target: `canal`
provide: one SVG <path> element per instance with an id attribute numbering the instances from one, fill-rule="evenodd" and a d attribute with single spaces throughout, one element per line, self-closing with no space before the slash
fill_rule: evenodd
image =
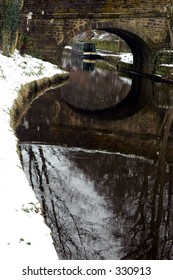
<path id="1" fill-rule="evenodd" d="M 155 83 L 141 77 L 129 76 L 118 73 L 114 66 L 101 60 L 93 61 L 86 61 L 66 56 L 64 60 L 64 66 L 70 73 L 69 79 L 63 86 L 49 90 L 33 101 L 28 111 L 17 128 L 16 132 L 19 142 L 21 161 L 28 180 L 40 202 L 46 223 L 51 229 L 56 251 L 60 259 L 118 260 L 123 259 L 161 259 L 168 260 L 173 259 L 173 144 L 172 140 L 173 130 L 172 122 L 173 114 L 173 90 L 171 86 Z"/>

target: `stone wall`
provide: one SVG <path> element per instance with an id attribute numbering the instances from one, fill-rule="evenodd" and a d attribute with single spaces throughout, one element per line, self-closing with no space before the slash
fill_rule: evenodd
<path id="1" fill-rule="evenodd" d="M 145 44 L 155 53 L 159 49 L 163 48 L 165 44 L 165 39 L 167 35 L 167 30 L 166 19 L 163 17 L 146 17 L 119 15 L 97 15 L 97 17 L 90 17 L 89 19 L 82 17 L 76 17 L 68 15 L 67 18 L 59 16 L 47 16 L 43 15 L 38 18 L 35 14 L 29 24 L 29 32 L 30 40 L 28 46 L 28 50 L 33 54 L 38 52 L 42 58 L 59 64 L 61 60 L 62 51 L 65 45 L 69 44 L 71 39 L 81 32 L 93 29 L 101 29 L 109 32 L 109 31 L 116 34 L 124 39 L 130 47 L 129 42 L 134 46 Z M 134 43 L 130 37 L 128 42 L 125 34 L 116 33 L 118 30 L 125 30 L 134 35 Z M 21 17 L 21 21 L 22 33 L 26 28 L 26 16 Z M 141 55 L 140 52 L 137 56 Z M 148 51 L 144 51 L 145 54 Z"/>
<path id="2" fill-rule="evenodd" d="M 35 13 L 38 13 L 43 10 L 45 11 L 45 14 L 76 13 L 84 13 L 85 15 L 88 13 L 129 13 L 133 14 L 140 13 L 152 13 L 150 12 L 162 13 L 164 9 L 165 4 L 166 0 L 159 0 L 161 1 L 155 0 L 150 1 L 140 0 L 84 0 L 48 0 L 50 1 L 44 0 L 38 0 L 36 5 L 35 0 L 25 0 L 24 11 L 27 12 L 31 11 Z"/>
<path id="3" fill-rule="evenodd" d="M 116 34 L 125 40 L 134 53 L 136 57 L 142 57 L 142 60 L 137 62 L 137 68 L 140 68 L 146 62 L 150 61 L 154 53 L 165 46 L 165 41 L 167 37 L 167 27 L 166 14 L 164 11 L 165 0 L 158 1 L 128 0 L 82 0 L 38 0 L 37 2 L 34 0 L 25 0 L 20 19 L 20 34 L 25 33 L 28 28 L 29 41 L 27 45 L 27 51 L 33 55 L 39 56 L 43 59 L 56 63 L 61 63 L 62 52 L 64 47 L 73 37 L 82 32 L 93 29 L 101 29 Z M 27 25 L 27 15 L 31 12 L 33 18 L 29 20 Z M 151 57 L 148 56 L 151 51 Z"/>

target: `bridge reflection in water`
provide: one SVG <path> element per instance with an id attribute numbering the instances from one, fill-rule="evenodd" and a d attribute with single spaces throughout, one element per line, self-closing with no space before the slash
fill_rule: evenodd
<path id="1" fill-rule="evenodd" d="M 88 81 L 95 83 L 98 73 L 104 82 L 108 70 L 97 69 L 96 72 L 84 73 L 84 78 L 81 77 L 82 73 L 73 68 L 71 72 L 71 80 L 62 89 L 50 90 L 33 102 L 31 107 L 16 132 L 20 140 L 21 159 L 27 176 L 41 204 L 46 222 L 51 228 L 56 249 L 60 259 L 173 259 L 173 180 L 172 125 L 173 110 L 171 97 L 173 88 L 152 84 L 146 80 L 133 78 L 131 85 L 115 74 L 108 78 L 112 81 L 111 88 L 117 85 L 117 103 L 115 89 L 109 91 L 112 95 L 108 99 L 103 89 L 103 105 L 94 98 L 94 92 L 101 91 L 100 83 L 91 94 L 89 99 Z M 125 89 L 122 94 L 118 89 Z M 70 94 L 71 87 L 73 99 Z M 82 100 L 83 95 L 86 102 Z M 121 85 L 119 80 L 123 80 Z M 76 92 L 74 88 L 76 83 Z"/>

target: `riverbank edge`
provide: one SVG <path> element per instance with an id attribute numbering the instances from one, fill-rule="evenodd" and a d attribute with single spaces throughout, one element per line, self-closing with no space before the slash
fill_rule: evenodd
<path id="1" fill-rule="evenodd" d="M 170 79 L 172 82 L 173 80 L 173 50 L 171 49 L 165 50 L 160 49 L 162 50 L 157 51 L 153 63 L 153 73 L 151 73 L 149 74 L 161 76 L 159 77 Z M 120 72 L 124 70 L 124 69 L 130 72 L 130 71 L 134 71 L 133 67 L 133 63 L 125 62 L 120 59 L 120 56 L 105 56 L 104 58 L 107 62 L 112 64 L 119 69 Z"/>
<path id="2" fill-rule="evenodd" d="M 9 111 L 10 119 L 9 125 L 12 129 L 12 132 L 14 136 L 16 145 L 16 156 L 19 162 L 14 169 L 17 170 L 22 169 L 22 173 L 24 173 L 20 175 L 21 178 L 26 177 L 22 168 L 22 164 L 20 160 L 19 147 L 19 141 L 15 133 L 15 128 L 19 125 L 22 118 L 26 113 L 34 99 L 37 98 L 49 89 L 61 86 L 67 80 L 69 76 L 69 72 L 65 72 L 56 74 L 51 77 L 46 77 L 36 80 L 30 82 L 22 85 L 18 91 L 16 99 L 14 99 L 13 104 Z M 41 207 L 37 198 L 27 179 L 27 178 L 23 180 L 28 182 L 23 184 L 23 191 L 28 193 L 29 192 L 33 198 L 28 205 L 24 203 L 21 209 L 25 216 L 26 220 L 28 215 L 28 222 L 35 224 L 35 220 L 41 227 L 42 231 L 41 237 L 45 239 L 46 246 L 51 257 L 52 257 L 52 261 L 58 260 L 58 256 L 55 250 L 54 243 L 51 233 L 51 229 L 46 225 L 42 211 Z M 21 236 L 21 242 L 19 239 L 19 244 L 18 251 L 22 250 L 23 258 L 29 260 L 32 262 L 32 254 L 34 253 L 35 255 L 40 257 L 39 248 L 41 240 L 39 241 L 37 232 L 32 232 L 31 236 L 35 235 L 34 242 L 38 242 L 38 246 L 32 246 L 32 242 L 27 243 L 25 246 L 20 247 L 20 242 L 25 243 L 23 238 Z M 10 254 L 13 256 L 14 251 L 9 248 L 14 248 L 9 245 L 6 250 L 6 254 Z M 29 188 L 28 192 L 26 188 Z M 27 253 L 27 258 L 25 257 Z"/>
<path id="3" fill-rule="evenodd" d="M 21 86 L 17 98 L 15 99 L 13 104 L 10 110 L 10 124 L 11 128 L 15 131 L 15 130 L 20 123 L 20 122 L 22 118 L 26 113 L 34 99 L 39 97 L 40 95 L 44 94 L 44 92 L 52 88 L 58 87 L 65 83 L 69 77 L 69 73 L 67 72 L 63 72 L 65 73 L 60 73 L 56 74 L 51 77 L 45 77 L 37 80 L 33 80 L 33 81 Z"/>

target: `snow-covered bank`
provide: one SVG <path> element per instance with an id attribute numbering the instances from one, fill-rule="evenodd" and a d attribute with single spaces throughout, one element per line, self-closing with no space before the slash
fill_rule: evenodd
<path id="1" fill-rule="evenodd" d="M 126 63 L 133 64 L 133 54 L 131 53 L 121 53 L 115 54 L 111 52 L 109 53 L 107 50 L 105 53 L 102 51 L 98 51 L 97 53 L 103 57 L 106 56 L 115 57 L 119 58 L 119 61 L 122 62 Z"/>
<path id="2" fill-rule="evenodd" d="M 59 259 L 53 246 L 50 231 L 44 222 L 40 209 L 39 204 L 28 182 L 22 169 L 20 161 L 17 152 L 17 140 L 10 126 L 10 110 L 17 96 L 22 84 L 25 84 L 37 79 L 54 76 L 56 74 L 61 74 L 62 70 L 58 69 L 55 65 L 33 58 L 29 56 L 21 57 L 17 51 L 12 57 L 5 57 L 0 52 L 0 126 L 1 130 L 0 147 L 0 190 L 1 194 L 0 199 L 0 219 L 1 223 L 0 238 L 0 252 L 1 262 L 12 258 L 14 262 L 21 263 L 23 259 L 24 261 L 29 264 L 31 260 L 36 264 L 42 261 L 47 262 L 48 260 L 54 262 Z"/>

